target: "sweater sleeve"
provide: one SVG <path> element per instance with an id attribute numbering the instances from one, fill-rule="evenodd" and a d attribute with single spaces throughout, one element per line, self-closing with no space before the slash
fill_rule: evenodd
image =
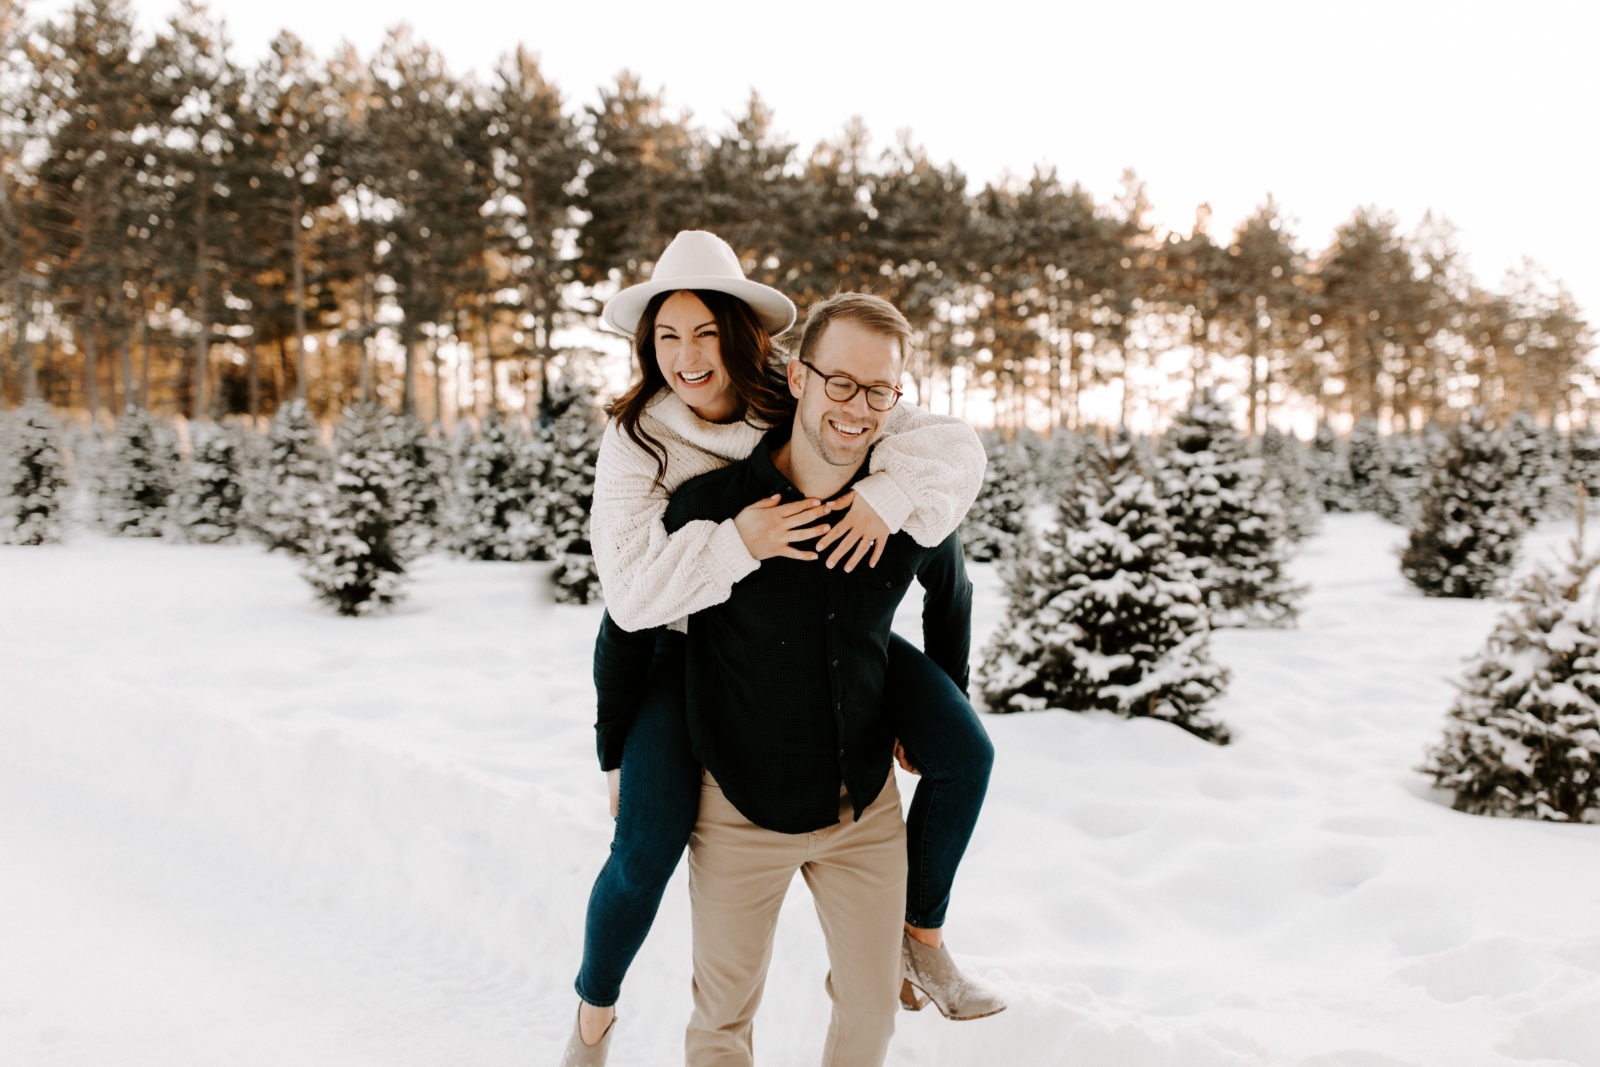
<path id="1" fill-rule="evenodd" d="M 732 520 L 717 521 L 692 521 L 669 535 L 663 521 L 670 496 L 665 487 L 655 482 L 655 458 L 611 423 L 606 430 L 598 456 L 589 534 L 608 612 L 619 626 L 631 631 L 664 625 L 729 599 L 734 584 L 759 566 L 746 548 Z M 708 470 L 718 464 L 707 458 Z"/>
<path id="2" fill-rule="evenodd" d="M 883 435 L 873 449 L 868 476 L 855 484 L 854 489 L 893 531 L 903 530 L 924 547 L 934 547 L 955 531 L 980 491 L 987 456 L 975 430 L 961 419 L 933 414 L 907 403 L 896 406 Z"/>

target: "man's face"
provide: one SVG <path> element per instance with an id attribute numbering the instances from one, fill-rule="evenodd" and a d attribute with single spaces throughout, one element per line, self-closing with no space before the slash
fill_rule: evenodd
<path id="1" fill-rule="evenodd" d="M 829 399 L 822 375 L 846 375 L 865 387 L 898 385 L 900 358 L 898 339 L 870 330 L 850 319 L 840 319 L 829 324 L 813 351 L 812 362 L 818 375 L 795 359 L 788 365 L 788 381 L 792 393 L 798 400 L 795 422 L 808 448 L 830 465 L 853 468 L 860 465 L 872 444 L 880 434 L 889 413 L 876 411 L 868 406 L 864 387 L 845 403 Z"/>

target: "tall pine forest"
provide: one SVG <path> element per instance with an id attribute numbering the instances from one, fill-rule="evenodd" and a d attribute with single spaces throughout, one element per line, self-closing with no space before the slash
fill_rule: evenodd
<path id="1" fill-rule="evenodd" d="M 708 125 L 669 110 L 660 90 L 625 72 L 603 87 L 557 87 L 525 47 L 508 51 L 488 75 L 454 73 L 434 47 L 397 27 L 372 54 L 317 55 L 286 31 L 261 56 L 235 57 L 204 7 L 190 4 L 157 28 L 137 26 L 125 0 L 83 0 L 48 22 L 9 2 L 0 13 L 0 410 L 32 399 L 107 424 L 129 406 L 167 417 L 267 419 L 297 400 L 322 422 L 367 399 L 436 425 L 538 407 L 556 379 L 592 376 L 599 304 L 616 285 L 640 280 L 677 230 L 710 228 L 739 250 L 749 275 L 789 293 L 801 307 L 838 289 L 870 289 L 899 305 L 919 334 L 908 375 L 924 405 L 1015 431 L 1170 415 L 1135 383 L 1176 356 L 1190 385 L 1228 384 L 1253 435 L 1289 407 L 1345 427 L 1366 416 L 1394 432 L 1477 406 L 1497 420 L 1524 410 L 1546 425 L 1592 423 L 1592 331 L 1564 287 L 1531 265 L 1487 286 L 1470 275 L 1448 221 L 1429 216 L 1411 233 L 1379 206 L 1356 206 L 1325 248 L 1307 248 L 1293 231 L 1291 208 L 1268 199 L 1231 234 L 1212 233 L 1202 204 L 1187 233 L 1159 229 L 1135 172 L 1106 200 L 1050 167 L 984 180 L 933 158 L 906 132 L 884 148 L 857 119 L 814 146 L 787 143 L 778 117 L 753 92 L 740 116 Z"/>

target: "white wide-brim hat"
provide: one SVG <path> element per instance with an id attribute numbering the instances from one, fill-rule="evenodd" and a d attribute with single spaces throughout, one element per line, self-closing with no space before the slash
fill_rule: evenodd
<path id="1" fill-rule="evenodd" d="M 659 293 L 680 290 L 710 290 L 725 293 L 744 301 L 771 335 L 776 336 L 788 330 L 796 319 L 796 308 L 792 301 L 776 289 L 747 279 L 732 248 L 722 239 L 707 231 L 690 230 L 679 232 L 656 262 L 650 281 L 625 288 L 613 296 L 604 306 L 601 321 L 605 328 L 632 337 L 650 300 Z"/>

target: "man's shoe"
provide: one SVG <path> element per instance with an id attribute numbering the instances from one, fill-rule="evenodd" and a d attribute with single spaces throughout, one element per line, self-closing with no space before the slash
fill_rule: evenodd
<path id="1" fill-rule="evenodd" d="M 576 1019 L 573 1030 L 561 1062 L 561 1067 L 604 1067 L 607 1059 L 611 1037 L 617 1020 L 615 1015 L 598 1043 L 592 1046 L 586 1045 L 582 1040 L 580 1027 Z"/>
<path id="2" fill-rule="evenodd" d="M 935 949 L 921 943 L 907 933 L 903 933 L 902 952 L 904 975 L 901 994 L 902 1007 L 907 1010 L 920 1010 L 930 1000 L 947 1019 L 968 1020 L 986 1017 L 1004 1010 L 1006 1003 L 990 990 L 966 977 L 955 964 L 946 947 Z"/>

